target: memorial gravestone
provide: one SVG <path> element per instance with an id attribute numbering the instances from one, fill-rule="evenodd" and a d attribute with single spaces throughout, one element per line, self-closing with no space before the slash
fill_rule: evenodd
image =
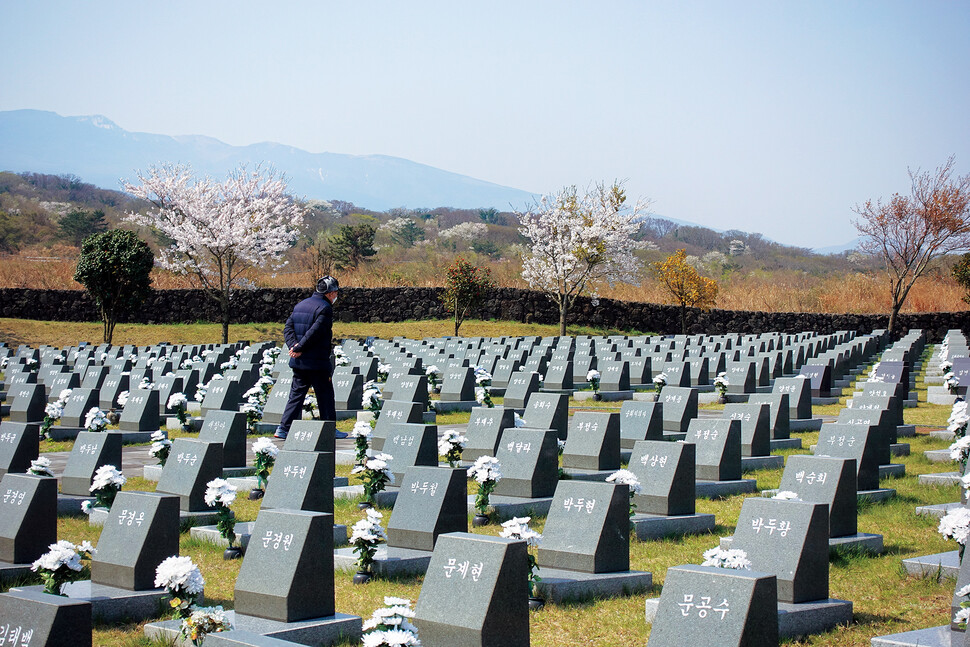
<path id="1" fill-rule="evenodd" d="M 151 432 L 159 430 L 160 426 L 159 405 L 159 393 L 154 390 L 136 389 L 130 392 L 119 421 L 119 430 L 126 432 Z"/>
<path id="2" fill-rule="evenodd" d="M 573 363 L 568 361 L 554 361 L 547 367 L 544 378 L 542 390 L 555 392 L 562 391 L 572 391 L 574 388 L 573 367 Z"/>
<path id="3" fill-rule="evenodd" d="M 620 444 L 621 450 L 631 450 L 637 441 L 646 440 L 663 440 L 662 402 L 652 402 L 626 401 L 622 404 L 620 412 Z"/>
<path id="4" fill-rule="evenodd" d="M 581 571 L 587 573 L 603 573 L 629 571 L 629 488 L 625 485 L 579 481 L 559 481 L 546 523 L 542 543 L 538 551 L 538 562 L 541 568 Z"/>
<path id="5" fill-rule="evenodd" d="M 661 391 L 657 401 L 662 404 L 663 428 L 665 432 L 681 433 L 687 431 L 691 421 L 698 416 L 698 393 L 696 389 L 671 386 L 665 386 Z"/>
<path id="6" fill-rule="evenodd" d="M 329 452 L 292 451 L 283 449 L 278 453 L 272 475 L 267 486 L 261 509 L 289 509 L 333 513 L 334 509 L 333 485 L 334 471 L 334 454 Z"/>
<path id="7" fill-rule="evenodd" d="M 799 455 L 793 455 L 788 458 L 779 488 L 780 491 L 795 492 L 802 501 L 827 504 L 829 512 L 829 538 L 857 535 L 857 502 L 856 467 L 854 459 Z"/>
<path id="8" fill-rule="evenodd" d="M 61 492 L 67 495 L 91 497 L 90 489 L 95 472 L 103 465 L 112 465 L 121 470 L 122 461 L 122 434 L 117 432 L 85 432 L 78 433 L 61 480 Z"/>
<path id="9" fill-rule="evenodd" d="M 212 510 L 205 502 L 204 497 L 207 485 L 211 480 L 222 477 L 223 461 L 223 448 L 221 443 L 197 441 L 178 437 L 173 443 L 169 457 L 162 471 L 156 490 L 160 493 L 178 495 L 180 499 L 180 510 L 184 512 L 203 512 Z"/>
<path id="10" fill-rule="evenodd" d="M 578 412 L 572 417 L 563 454 L 563 468 L 572 470 L 609 471 L 619 470 L 620 465 L 620 418 L 618 413 L 598 412 Z"/>
<path id="11" fill-rule="evenodd" d="M 92 647 L 92 606 L 90 602 L 62 597 L 34 591 L 12 591 L 0 595 L 0 637 L 6 642 L 11 637 L 10 647 L 27 647 L 31 645 L 49 647 Z"/>
<path id="12" fill-rule="evenodd" d="M 458 647 L 474 645 L 482 647 L 528 647 L 530 643 L 528 598 L 529 594 L 528 580 L 529 566 L 525 542 L 477 534 L 454 533 L 441 536 L 436 546 L 416 605 L 414 623 L 418 628 L 421 641 L 425 647 Z"/>
<path id="13" fill-rule="evenodd" d="M 357 411 L 362 409 L 363 377 L 359 374 L 344 374 L 339 377 L 335 376 L 333 382 L 335 398 L 335 407 L 337 411 Z"/>
<path id="14" fill-rule="evenodd" d="M 770 452 L 769 406 L 757 404 L 734 404 L 730 403 L 725 405 L 722 416 L 727 419 L 736 420 L 740 423 L 741 439 L 741 457 L 758 457 L 767 456 Z"/>
<path id="15" fill-rule="evenodd" d="M 91 409 L 99 407 L 99 393 L 97 390 L 88 388 L 79 388 L 73 390 L 66 403 L 60 421 L 60 426 L 67 428 L 83 428 L 85 425 L 86 415 Z M 51 431 L 52 436 L 58 434 L 53 427 Z"/>
<path id="16" fill-rule="evenodd" d="M 113 409 L 117 406 L 117 397 L 121 392 L 129 390 L 129 375 L 123 375 L 114 373 L 110 373 L 105 379 L 99 392 L 99 408 L 105 411 L 109 411 Z M 191 398 L 194 394 L 186 394 Z"/>
<path id="17" fill-rule="evenodd" d="M 832 396 L 832 376 L 831 365 L 827 364 L 806 364 L 801 367 L 800 374 L 810 381 L 813 398 L 828 398 Z"/>
<path id="18" fill-rule="evenodd" d="M 168 407 L 168 403 L 172 395 L 176 393 L 181 393 L 185 396 L 184 382 L 183 378 L 175 375 L 162 375 L 155 380 L 158 402 L 158 408 L 159 416 L 164 416 L 168 414 L 175 415 L 175 410 Z M 187 399 L 190 396 L 186 395 Z"/>
<path id="19" fill-rule="evenodd" d="M 790 417 L 789 398 L 787 393 L 772 393 L 770 394 L 752 394 L 748 400 L 748 404 L 753 405 L 764 404 L 769 406 L 769 425 L 771 440 L 790 440 Z M 798 447 L 802 446 L 799 441 Z"/>
<path id="20" fill-rule="evenodd" d="M 481 456 L 495 456 L 504 430 L 514 427 L 514 413 L 511 408 L 499 407 L 476 407 L 472 410 L 465 434 L 467 441 L 462 452 L 462 460 L 472 462 Z"/>
<path id="21" fill-rule="evenodd" d="M 733 481 L 741 478 L 741 441 L 740 422 L 736 420 L 720 419 L 695 419 L 690 422 L 686 441 L 696 445 L 695 475 L 697 480 L 718 481 Z"/>
<path id="22" fill-rule="evenodd" d="M 393 457 L 390 463 L 395 483 L 400 483 L 407 469 L 413 466 L 427 466 L 434 467 L 438 466 L 437 426 L 418 423 L 395 423 L 389 427 L 388 434 L 381 451 Z"/>
<path id="23" fill-rule="evenodd" d="M 561 440 L 565 440 L 567 436 L 568 414 L 568 396 L 564 394 L 540 393 L 535 393 L 530 396 L 524 413 L 522 417 L 527 427 L 538 429 L 554 429 Z"/>
<path id="24" fill-rule="evenodd" d="M 440 535 L 452 532 L 464 532 L 468 531 L 467 514 L 467 482 L 464 470 L 438 467 L 409 466 L 400 481 L 400 491 L 387 526 L 387 547 L 432 551 Z"/>
<path id="25" fill-rule="evenodd" d="M 223 410 L 234 411 L 238 411 L 242 392 L 238 382 L 234 380 L 221 379 L 209 382 L 206 394 L 201 404 L 201 413 L 204 418 L 211 411 Z"/>
<path id="26" fill-rule="evenodd" d="M 31 564 L 48 550 L 48 546 L 57 542 L 57 482 L 53 478 L 22 474 L 7 473 L 0 480 L 0 538 L 0 580 L 8 574 L 12 576 L 25 574 Z M 22 569 L 12 572 L 13 565 L 23 565 Z"/>
<path id="27" fill-rule="evenodd" d="M 803 377 L 796 377 L 792 378 L 777 378 L 773 387 L 773 393 L 780 393 L 787 394 L 789 398 L 789 418 L 791 422 L 798 420 L 810 420 L 812 416 L 812 404 L 811 385 L 809 380 Z"/>
<path id="28" fill-rule="evenodd" d="M 4 421 L 0 423 L 0 476 L 10 473 L 25 473 L 29 468 L 32 461 L 37 459 L 39 455 L 39 425 Z"/>
<path id="29" fill-rule="evenodd" d="M 826 456 L 840 458 L 850 458 L 856 460 L 857 478 L 857 486 L 860 491 L 870 491 L 879 489 L 879 465 L 876 433 L 870 428 L 858 425 L 841 425 L 837 423 L 823 426 L 815 451 L 815 456 Z"/>
<path id="30" fill-rule="evenodd" d="M 442 403 L 449 402 L 475 402 L 475 389 L 476 383 L 474 373 L 471 368 L 447 368 L 443 378 L 440 399 Z M 395 400 L 397 395 L 395 392 Z"/>
<path id="31" fill-rule="evenodd" d="M 728 380 L 727 393 L 736 394 L 750 394 L 756 392 L 757 382 L 754 363 L 749 360 L 744 361 L 732 361 L 726 363 L 726 376 Z"/>
<path id="32" fill-rule="evenodd" d="M 695 456 L 696 446 L 692 443 L 671 443 L 666 441 L 644 440 L 635 444 L 628 468 L 638 479 L 641 485 L 641 492 L 633 497 L 636 513 L 664 515 L 690 515 L 695 513 Z"/>
<path id="33" fill-rule="evenodd" d="M 375 423 L 371 440 L 371 447 L 376 451 L 382 451 L 387 437 L 391 427 L 396 424 L 403 423 L 422 424 L 424 419 L 424 408 L 420 403 L 391 400 L 385 400 L 382 405 L 379 417 Z"/>
<path id="34" fill-rule="evenodd" d="M 509 428 L 504 431 L 502 441 L 496 454 L 503 476 L 497 483 L 493 495 L 505 497 L 538 498 L 551 497 L 555 491 L 558 480 L 558 436 L 554 430 L 545 430 L 525 428 Z"/>
<path id="35" fill-rule="evenodd" d="M 511 377 L 504 398 L 504 406 L 514 409 L 524 409 L 531 395 L 539 390 L 539 374 L 531 371 L 516 371 Z"/>
<path id="36" fill-rule="evenodd" d="M 245 413 L 219 410 L 209 412 L 204 419 L 198 438 L 199 441 L 220 443 L 223 447 L 223 468 L 247 467 L 247 429 Z"/>
<path id="37" fill-rule="evenodd" d="M 43 421 L 47 402 L 44 386 L 40 384 L 24 384 L 12 389 L 6 396 L 11 402 L 8 420 L 12 422 L 23 423 L 33 423 Z"/>
<path id="38" fill-rule="evenodd" d="M 263 411 L 262 422 L 266 424 L 279 425 L 282 420 L 282 415 L 289 399 L 289 395 L 293 377 L 281 375 L 274 384 L 267 398 Z"/>
<path id="39" fill-rule="evenodd" d="M 334 421 L 312 420 L 297 420 L 292 423 L 289 433 L 283 445 L 283 450 L 290 451 L 323 452 L 335 453 L 335 436 L 336 426 Z"/>

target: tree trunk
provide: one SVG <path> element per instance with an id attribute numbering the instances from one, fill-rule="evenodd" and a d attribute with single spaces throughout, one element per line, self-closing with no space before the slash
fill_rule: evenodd
<path id="1" fill-rule="evenodd" d="M 564 300 L 560 305 L 560 336 L 566 336 L 566 322 L 567 306 Z"/>
<path id="2" fill-rule="evenodd" d="M 686 305 L 682 304 L 681 307 L 681 334 L 686 336 Z"/>
<path id="3" fill-rule="evenodd" d="M 459 330 L 461 322 L 459 320 L 459 316 L 457 310 L 457 306 L 455 310 L 454 323 L 454 336 L 457 337 L 459 336 Z"/>
<path id="4" fill-rule="evenodd" d="M 229 340 L 230 307 L 229 294 L 228 289 L 222 296 L 221 302 L 222 318 L 222 344 L 228 344 Z"/>
<path id="5" fill-rule="evenodd" d="M 891 337 L 895 329 L 897 317 L 902 305 L 901 301 L 900 303 L 894 303 L 891 309 L 887 331 L 890 336 Z"/>

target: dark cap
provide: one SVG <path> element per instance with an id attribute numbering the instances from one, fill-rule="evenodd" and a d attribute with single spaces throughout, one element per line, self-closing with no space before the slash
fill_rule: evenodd
<path id="1" fill-rule="evenodd" d="M 320 294 L 325 294 L 333 292 L 338 292 L 340 289 L 337 279 L 329 275 L 327 275 L 319 279 L 316 284 L 316 292 Z"/>

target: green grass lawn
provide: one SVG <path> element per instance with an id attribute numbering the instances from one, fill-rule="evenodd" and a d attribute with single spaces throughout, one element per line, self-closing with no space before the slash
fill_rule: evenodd
<path id="1" fill-rule="evenodd" d="M 944 624 L 948 621 L 950 599 L 955 582 L 907 577 L 900 563 L 903 558 L 956 549 L 956 543 L 944 541 L 936 531 L 937 519 L 916 516 L 914 510 L 917 505 L 951 502 L 959 498 L 957 488 L 918 485 L 917 474 L 954 470 L 951 464 L 931 464 L 923 457 L 923 450 L 947 447 L 947 442 L 928 437 L 928 430 L 944 426 L 950 407 L 927 405 L 922 387 L 919 408 L 905 410 L 906 422 L 918 425 L 917 437 L 902 440 L 911 444 L 912 455 L 893 460 L 906 466 L 906 477 L 884 481 L 883 486 L 897 489 L 897 496 L 885 503 L 860 506 L 859 531 L 883 534 L 887 553 L 876 557 L 847 554 L 834 555 L 830 563 L 830 597 L 854 602 L 853 625 L 791 644 L 837 646 L 867 646 L 873 636 Z M 715 514 L 717 525 L 713 534 L 642 542 L 635 539 L 631 542 L 631 568 L 652 572 L 655 586 L 647 595 L 579 603 L 548 604 L 543 611 L 531 613 L 532 644 L 538 646 L 582 646 L 625 647 L 645 644 L 650 630 L 644 621 L 644 599 L 660 595 L 668 567 L 702 561 L 701 552 L 718 544 L 719 537 L 733 534 L 744 496 L 734 496 L 719 500 L 698 499 L 697 511 Z M 351 584 L 352 572 L 337 571 L 335 578 L 337 611 L 368 617 L 387 594 L 417 600 L 422 577 L 377 580 L 363 587 Z M 182 554 L 191 556 L 206 577 L 206 602 L 232 608 L 234 582 L 241 563 L 222 561 L 222 549 L 190 538 L 184 532 L 180 544 Z M 95 627 L 94 644 L 123 647 L 153 644 L 142 637 L 142 624 Z M 77 542 L 86 539 L 96 543 L 101 532 L 81 518 L 65 517 L 58 520 L 59 537 Z M 335 522 L 350 526 L 362 516 L 354 502 L 341 500 L 335 504 Z M 240 498 L 233 506 L 239 521 L 254 520 L 261 504 Z M 777 488 L 782 469 L 753 472 L 760 489 Z M 784 451 L 783 455 L 806 454 L 818 438 L 818 432 L 793 435 L 801 439 L 804 449 Z M 572 409 L 618 409 L 620 403 L 570 402 Z M 438 424 L 460 424 L 468 421 L 468 413 L 439 415 Z M 125 488 L 154 491 L 155 483 L 132 477 Z M 66 451 L 71 444 L 45 441 L 42 451 Z M 469 517 L 469 529 L 475 533 L 498 534 L 497 525 L 472 529 Z M 842 405 L 815 408 L 816 413 L 837 414 Z M 350 466 L 337 466 L 338 475 L 349 476 Z M 164 336 L 174 342 L 184 340 L 170 330 Z M 541 531 L 546 519 L 537 517 L 532 525 Z M 353 421 L 341 421 L 337 428 L 349 431 Z M 520 334 L 512 327 L 503 334 Z M 251 339 L 262 338 L 250 332 Z M 385 523 L 391 510 L 385 510 Z"/>

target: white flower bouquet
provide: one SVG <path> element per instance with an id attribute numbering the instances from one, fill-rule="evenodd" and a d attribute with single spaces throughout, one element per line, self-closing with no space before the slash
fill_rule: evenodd
<path id="1" fill-rule="evenodd" d="M 938 532 L 945 538 L 955 540 L 960 546 L 961 559 L 967 540 L 970 535 L 970 509 L 963 507 L 959 507 L 948 512 L 945 516 L 941 518 L 938 528 Z"/>
<path id="2" fill-rule="evenodd" d="M 316 420 L 318 413 L 318 401 L 315 395 L 307 394 L 304 400 L 303 410 L 311 415 Z"/>
<path id="3" fill-rule="evenodd" d="M 598 393 L 600 388 L 601 375 L 599 371 L 595 369 L 590 369 L 586 375 L 586 379 L 590 384 L 594 393 Z"/>
<path id="4" fill-rule="evenodd" d="M 362 465 L 355 466 L 351 471 L 351 475 L 358 475 L 363 485 L 366 503 L 376 507 L 376 495 L 385 488 L 388 483 L 394 483 L 394 477 L 388 465 L 393 456 L 383 453 L 367 457 Z"/>
<path id="5" fill-rule="evenodd" d="M 389 364 L 378 362 L 377 371 L 378 375 L 377 377 L 379 382 L 386 382 L 388 378 L 391 367 Z"/>
<path id="6" fill-rule="evenodd" d="M 952 460 L 960 462 L 965 469 L 967 461 L 970 456 L 970 436 L 964 436 L 959 438 L 949 447 L 950 457 Z"/>
<path id="7" fill-rule="evenodd" d="M 502 477 L 500 462 L 495 457 L 485 456 L 480 456 L 468 471 L 469 477 L 474 478 L 479 484 L 475 502 L 476 511 L 482 516 L 487 516 L 489 505 L 489 498 L 498 482 Z"/>
<path id="8" fill-rule="evenodd" d="M 232 548 L 236 537 L 234 532 L 235 518 L 230 506 L 235 500 L 238 489 L 223 478 L 217 478 L 208 482 L 204 498 L 205 503 L 210 507 L 215 508 L 218 516 L 216 526 L 222 537 L 228 541 L 230 550 Z"/>
<path id="9" fill-rule="evenodd" d="M 362 398 L 362 408 L 373 413 L 375 420 L 379 418 L 381 406 L 381 393 L 375 386 L 373 381 L 369 381 L 364 384 Z"/>
<path id="10" fill-rule="evenodd" d="M 349 542 L 353 547 L 353 551 L 358 555 L 357 563 L 358 573 L 369 573 L 378 545 L 387 539 L 385 531 L 380 524 L 383 516 L 380 512 L 373 508 L 366 508 L 365 517 L 352 526 L 352 533 Z"/>
<path id="11" fill-rule="evenodd" d="M 418 629 L 409 621 L 415 617 L 409 600 L 389 596 L 384 598 L 385 607 L 375 610 L 371 618 L 363 623 L 363 630 L 362 643 L 364 647 L 420 647 L 421 643 L 418 637 Z"/>
<path id="12" fill-rule="evenodd" d="M 704 561 L 701 566 L 703 566 L 741 570 L 751 570 L 751 563 L 747 558 L 745 551 L 738 549 L 722 550 L 719 546 L 703 552 Z"/>
<path id="13" fill-rule="evenodd" d="M 730 384 L 726 372 L 720 372 L 712 382 L 720 397 L 724 397 Z"/>
<path id="14" fill-rule="evenodd" d="M 475 391 L 476 401 L 482 405 L 489 408 L 493 408 L 494 404 L 491 398 L 490 392 L 490 388 L 486 386 L 476 386 Z"/>
<path id="15" fill-rule="evenodd" d="M 486 387 L 491 386 L 492 376 L 487 370 L 480 366 L 474 366 L 473 371 L 474 377 L 477 385 L 481 387 Z"/>
<path id="16" fill-rule="evenodd" d="M 958 379 L 953 372 L 948 372 L 943 376 L 944 384 L 947 388 L 950 394 L 957 394 L 960 383 Z"/>
<path id="17" fill-rule="evenodd" d="M 88 431 L 95 432 L 104 432 L 107 427 L 109 422 L 105 413 L 99 407 L 92 407 L 85 416 L 85 427 Z"/>
<path id="18" fill-rule="evenodd" d="M 175 619 L 184 619 L 190 615 L 189 608 L 194 605 L 197 598 L 204 590 L 204 579 L 198 568 L 188 556 L 173 556 L 165 559 L 156 567 L 156 576 L 154 584 L 156 588 L 165 588 L 172 597 L 170 605 L 173 609 Z"/>
<path id="19" fill-rule="evenodd" d="M 372 435 L 372 427 L 369 421 L 357 421 L 350 433 L 350 437 L 354 438 L 356 454 L 355 461 L 355 465 L 364 465 L 369 447 L 369 441 Z"/>
<path id="20" fill-rule="evenodd" d="M 667 377 L 666 373 L 662 372 L 660 374 L 656 375 L 653 379 L 654 386 L 657 393 L 659 394 L 660 392 L 667 383 Z"/>
<path id="21" fill-rule="evenodd" d="M 953 623 L 957 624 L 964 632 L 967 628 L 968 620 L 970 620 L 970 584 L 969 584 L 956 591 L 955 596 L 958 598 L 968 598 L 960 602 L 960 610 L 954 614 Z"/>
<path id="22" fill-rule="evenodd" d="M 801 499 L 796 492 L 784 490 L 783 491 L 779 491 L 770 498 L 781 500 L 797 501 L 801 501 Z"/>
<path id="23" fill-rule="evenodd" d="M 89 542 L 84 541 L 77 545 L 62 539 L 54 544 L 49 545 L 49 551 L 32 563 L 31 570 L 40 574 L 44 584 L 44 592 L 53 595 L 61 595 L 61 587 L 64 583 L 81 580 L 87 575 L 88 570 L 81 560 L 90 559 L 96 552 Z"/>
<path id="24" fill-rule="evenodd" d="M 151 437 L 152 443 L 149 453 L 159 461 L 159 465 L 164 466 L 171 452 L 172 442 L 167 438 L 161 430 L 153 432 Z"/>
<path id="25" fill-rule="evenodd" d="M 67 402 L 72 392 L 72 389 L 65 389 L 60 392 L 58 399 L 46 405 L 45 410 L 45 416 L 40 429 L 40 439 L 46 438 L 55 421 L 59 420 L 63 415 Z"/>
<path id="26" fill-rule="evenodd" d="M 528 578 L 531 597 L 538 597 L 537 586 L 541 579 L 538 574 L 539 566 L 534 551 L 541 543 L 542 535 L 528 526 L 532 517 L 514 518 L 502 523 L 502 529 L 499 533 L 499 537 L 527 541 L 527 553 L 530 571 Z"/>
<path id="27" fill-rule="evenodd" d="M 254 466 L 256 470 L 257 480 L 257 488 L 261 490 L 265 490 L 271 470 L 275 463 L 279 450 L 268 437 L 262 437 L 253 442 L 252 447 L 255 456 L 254 461 Z"/>
<path id="28" fill-rule="evenodd" d="M 966 436 L 967 426 L 970 421 L 970 413 L 968 413 L 968 404 L 966 400 L 957 400 L 953 405 L 950 415 L 947 421 L 948 426 L 947 430 L 953 433 L 958 438 Z"/>
<path id="29" fill-rule="evenodd" d="M 457 468 L 460 463 L 463 450 L 467 442 L 467 438 L 458 431 L 454 429 L 448 429 L 444 433 L 438 443 L 438 449 L 439 455 L 444 456 L 451 468 Z"/>
<path id="30" fill-rule="evenodd" d="M 184 426 L 188 424 L 187 408 L 188 404 L 188 400 L 184 393 L 172 393 L 166 404 L 167 408 L 174 411 L 179 421 L 180 425 Z"/>
<path id="31" fill-rule="evenodd" d="M 32 461 L 30 466 L 27 471 L 28 474 L 47 477 L 53 477 L 54 475 L 50 468 L 52 463 L 51 463 L 50 459 L 45 456 L 41 456 L 37 459 Z"/>
<path id="32" fill-rule="evenodd" d="M 233 628 L 222 606 L 214 607 L 193 607 L 190 616 L 182 621 L 180 633 L 182 637 L 187 638 L 196 646 L 202 645 L 204 638 L 207 634 L 228 631 Z"/>
<path id="33" fill-rule="evenodd" d="M 642 492 L 642 487 L 636 475 L 630 471 L 625 469 L 621 469 L 614 472 L 607 477 L 606 481 L 618 484 L 626 484 L 629 489 L 629 515 L 632 519 L 636 506 L 633 502 L 634 496 Z"/>
<path id="34" fill-rule="evenodd" d="M 114 465 L 103 465 L 96 470 L 89 491 L 95 496 L 95 507 L 110 509 L 117 494 L 122 488 L 127 479 Z"/>
<path id="35" fill-rule="evenodd" d="M 435 365 L 426 367 L 425 372 L 427 379 L 429 393 L 434 392 L 438 388 L 439 380 L 438 375 L 440 371 L 439 367 Z"/>

